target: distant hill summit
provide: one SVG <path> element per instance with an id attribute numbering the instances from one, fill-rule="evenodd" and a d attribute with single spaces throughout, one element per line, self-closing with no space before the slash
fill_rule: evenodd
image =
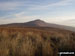
<path id="1" fill-rule="evenodd" d="M 39 19 L 36 20 L 32 21 L 29 22 L 41 23 L 39 22 L 44 23 L 46 22 Z"/>
<path id="2" fill-rule="evenodd" d="M 39 19 L 25 23 L 27 26 L 39 27 L 48 27 L 46 22 Z"/>
<path id="3" fill-rule="evenodd" d="M 0 25 L 0 27 L 51 27 L 55 28 L 64 29 L 72 31 L 75 31 L 75 28 L 73 27 L 61 25 L 50 23 L 48 23 L 42 20 L 38 19 L 36 20 L 35 20 L 23 23 L 16 23 L 8 24 Z"/>

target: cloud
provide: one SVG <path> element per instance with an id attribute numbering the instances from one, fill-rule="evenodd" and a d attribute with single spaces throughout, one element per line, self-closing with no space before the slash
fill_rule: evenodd
<path id="1" fill-rule="evenodd" d="M 0 10 L 12 10 L 16 8 L 18 5 L 19 7 L 19 3 L 15 2 L 16 3 L 12 2 L 1 2 L 0 5 Z"/>
<path id="2" fill-rule="evenodd" d="M 38 2 L 34 2 L 34 1 L 32 2 L 30 0 L 27 1 L 27 0 L 22 0 L 22 1 L 20 0 L 18 1 L 18 0 L 15 0 L 15 1 L 14 0 L 13 1 L 8 1 L 8 2 L 0 2 L 0 10 L 16 10 L 16 9 L 21 9 L 21 6 L 24 6 L 22 8 L 25 8 L 30 10 L 47 9 L 53 6 L 64 6 L 64 5 L 69 5 L 72 1 L 74 1 L 74 0 L 61 0 L 55 3 L 47 3 L 47 2 L 46 3 L 44 2 L 44 4 L 39 1 Z M 43 2 L 43 1 L 42 1 Z M 50 2 L 50 1 L 49 2 Z M 39 2 L 39 3 L 38 2 Z M 27 8 L 26 7 L 27 7 Z"/>
<path id="3" fill-rule="evenodd" d="M 26 12 L 22 11 L 24 12 L 17 13 L 13 15 L 17 17 L 19 16 L 23 16 Z"/>
<path id="4" fill-rule="evenodd" d="M 70 26 L 75 27 L 75 19 L 68 19 L 70 20 L 65 20 L 60 23 L 60 24 Z"/>
<path id="5" fill-rule="evenodd" d="M 7 11 L 11 10 L 15 10 L 18 9 L 22 6 L 28 6 L 30 5 L 26 5 L 30 2 L 28 1 L 6 1 L 8 2 L 4 1 L 6 2 L 0 2 L 0 10 L 9 10 Z"/>
<path id="6" fill-rule="evenodd" d="M 0 17 L 0 24 L 12 23 L 25 22 L 37 19 L 40 19 L 45 21 L 51 23 L 64 24 L 60 22 L 62 22 L 70 20 L 75 19 L 75 16 L 74 15 L 66 16 L 61 16 L 63 15 L 59 16 L 54 16 L 52 17 L 48 15 L 48 16 L 35 15 L 27 16 L 26 16 L 24 11 L 17 13 L 3 17 Z M 27 13 L 27 12 L 26 11 L 26 13 Z M 65 22 L 65 24 L 66 24 L 66 23 Z"/>
<path id="7" fill-rule="evenodd" d="M 0 17 L 0 24 L 5 24 L 12 23 L 25 22 L 32 20 L 35 20 L 36 18 L 40 18 L 40 17 L 36 15 L 32 16 L 25 16 L 25 12 L 22 12 L 18 13 L 10 15 L 4 17 Z"/>
<path id="8" fill-rule="evenodd" d="M 30 8 L 30 10 L 36 10 L 43 9 L 47 9 L 51 7 L 58 6 L 63 6 L 73 4 L 71 3 L 75 0 L 60 0 L 59 2 L 53 3 L 49 3 L 45 5 L 37 5 L 34 7 Z"/>

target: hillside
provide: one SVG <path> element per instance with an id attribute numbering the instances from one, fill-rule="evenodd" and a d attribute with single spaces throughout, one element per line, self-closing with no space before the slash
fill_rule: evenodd
<path id="1" fill-rule="evenodd" d="M 46 27 L 48 28 L 44 27 L 26 27 L 22 28 L 12 27 L 0 27 L 0 56 L 58 56 L 58 53 L 61 51 L 75 51 L 75 32 L 64 30 L 59 29 L 55 28 L 50 28 Z"/>

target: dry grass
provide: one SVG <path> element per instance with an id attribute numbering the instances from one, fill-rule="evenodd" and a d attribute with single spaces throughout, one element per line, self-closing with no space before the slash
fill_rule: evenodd
<path id="1" fill-rule="evenodd" d="M 74 51 L 75 49 L 75 33 L 73 32 L 64 30 L 63 32 L 63 30 L 51 29 L 47 28 L 49 29 L 42 28 L 44 29 L 38 28 L 0 28 L 0 56 L 57 56 L 58 51 Z"/>

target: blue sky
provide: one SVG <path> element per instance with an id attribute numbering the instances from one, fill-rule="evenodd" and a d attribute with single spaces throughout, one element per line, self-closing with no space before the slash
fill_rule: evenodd
<path id="1" fill-rule="evenodd" d="M 66 25 L 75 26 L 74 24 L 75 20 L 75 0 L 0 0 L 0 24 L 14 23 L 17 22 L 25 22 L 33 20 L 39 19 L 52 23 L 62 24 Z"/>

